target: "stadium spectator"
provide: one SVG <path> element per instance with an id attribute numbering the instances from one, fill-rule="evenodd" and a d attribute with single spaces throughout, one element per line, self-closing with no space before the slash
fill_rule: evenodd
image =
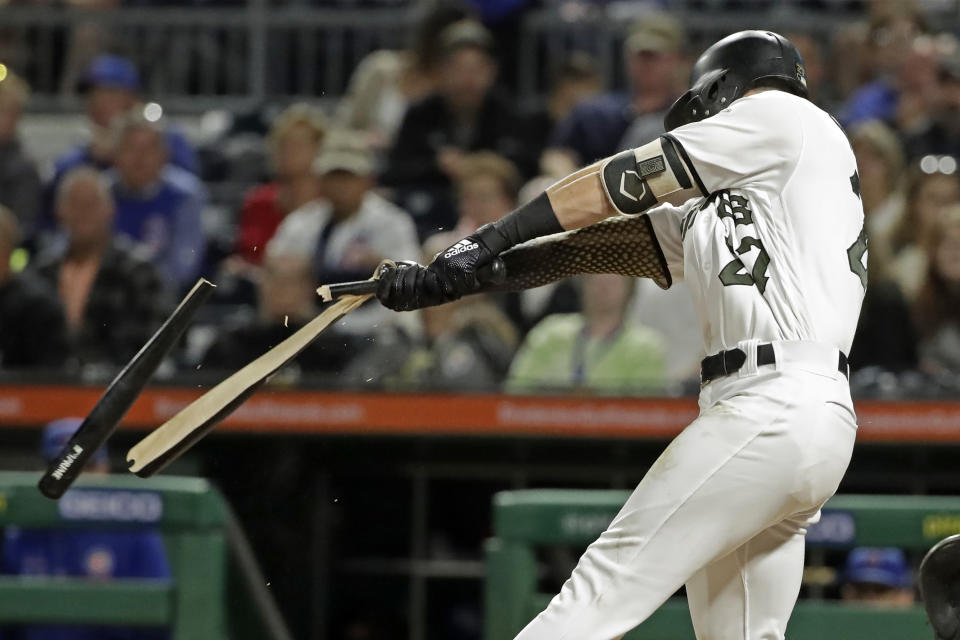
<path id="1" fill-rule="evenodd" d="M 319 179 L 322 198 L 312 201 L 292 212 L 284 219 L 267 248 L 268 255 L 274 253 L 303 256 L 312 262 L 317 283 L 368 279 L 380 261 L 388 257 L 392 259 L 417 259 L 420 253 L 415 228 L 408 214 L 373 191 L 375 160 L 373 151 L 362 132 L 339 130 L 330 132 L 312 168 Z M 345 326 L 356 332 L 367 332 L 380 323 L 389 324 L 404 316 L 390 312 L 377 304 L 369 304 L 352 313 L 344 320 Z"/>
<path id="2" fill-rule="evenodd" d="M 608 93 L 586 101 L 577 106 L 568 118 L 558 125 L 550 146 L 568 149 L 575 153 L 579 163 L 584 164 L 609 156 L 617 151 L 642 145 L 663 132 L 663 118 L 666 110 L 678 96 L 682 72 L 685 35 L 679 22 L 668 14 L 655 11 L 642 17 L 632 26 L 625 44 L 625 58 L 629 85 L 627 93 Z"/>
<path id="3" fill-rule="evenodd" d="M 571 389 L 597 393 L 630 395 L 657 392 L 662 386 L 664 367 L 664 355 L 661 337 L 650 329 L 627 321 L 627 315 L 635 289 L 633 279 L 615 275 L 585 275 L 580 279 L 583 310 L 581 314 L 556 314 L 547 317 L 530 331 L 511 365 L 506 389 L 511 392 L 558 391 Z"/>
<path id="4" fill-rule="evenodd" d="M 539 174 L 528 181 L 521 190 L 519 200 L 525 202 L 531 200 L 553 183 L 576 170 L 580 163 L 578 154 L 570 149 L 550 146 L 553 133 L 560 124 L 566 121 L 577 106 L 596 96 L 602 88 L 602 78 L 589 55 L 581 52 L 574 52 L 557 70 L 544 109 L 531 113 L 529 125 L 534 133 L 533 138 L 539 141 L 544 148 L 539 160 Z"/>
<path id="5" fill-rule="evenodd" d="M 327 127 L 325 118 L 319 110 L 303 103 L 291 106 L 278 116 L 271 128 L 269 136 L 269 145 L 274 181 L 254 188 L 246 197 L 240 217 L 236 253 L 250 264 L 259 264 L 268 243 L 287 214 L 319 197 L 318 181 L 312 170 L 312 164 L 318 153 Z"/>
<path id="6" fill-rule="evenodd" d="M 659 335 L 663 343 L 663 351 L 669 355 L 665 363 L 663 383 L 673 387 L 672 391 L 681 390 L 693 394 L 699 387 L 700 364 L 705 355 L 703 337 L 696 310 L 687 282 L 675 280 L 669 289 L 663 290 L 653 280 L 641 278 L 636 281 L 637 292 L 628 317 L 629 321 L 651 329 Z"/>
<path id="7" fill-rule="evenodd" d="M 122 578 L 146 578 L 170 581 L 172 576 L 161 534 L 155 527 L 148 525 L 132 526 L 127 521 L 119 528 L 32 529 L 8 526 L 3 532 L 2 574 L 36 578 L 41 576 L 82 577 L 101 582 Z M 49 625 L 26 625 L 13 629 L 3 629 L 3 640 L 165 640 L 171 636 L 166 629 L 123 627 L 103 627 L 88 625 L 59 626 Z M 49 423 L 43 431 L 41 453 L 45 463 L 52 463 L 83 421 L 78 418 L 66 418 Z M 85 469 L 86 473 L 107 474 L 111 471 L 105 445 L 95 453 Z M 111 491 L 101 487 L 100 492 Z"/>
<path id="8" fill-rule="evenodd" d="M 29 368 L 53 368 L 63 363 L 67 354 L 67 346 L 63 313 L 55 292 L 44 282 L 28 274 L 14 273 L 11 268 L 11 256 L 19 241 L 20 235 L 16 216 L 8 209 L 0 205 L 0 328 L 0 370 L 15 370 Z"/>
<path id="9" fill-rule="evenodd" d="M 867 59 L 872 66 L 871 81 L 858 89 L 849 98 L 840 116 L 841 121 L 848 129 L 866 120 L 879 120 L 895 126 L 898 121 L 901 95 L 909 97 L 912 104 L 905 105 L 910 111 L 916 105 L 911 101 L 929 98 L 927 91 L 930 87 L 928 74 L 924 73 L 913 79 L 910 75 L 913 70 L 926 70 L 928 61 L 915 46 L 918 37 L 926 31 L 921 14 L 913 2 L 903 2 L 896 6 L 890 2 L 883 12 L 874 15 L 871 19 L 866 40 Z M 909 88 L 922 89 L 922 95 L 908 96 L 906 92 Z"/>
<path id="10" fill-rule="evenodd" d="M 918 159 L 926 155 L 943 155 L 960 156 L 960 95 L 960 45 L 954 35 L 941 35 L 934 41 L 939 59 L 936 71 L 937 79 L 937 86 L 925 119 L 912 131 L 905 132 L 904 143 L 907 156 L 912 159 Z"/>
<path id="11" fill-rule="evenodd" d="M 860 547 L 852 550 L 848 555 L 842 575 L 841 596 L 844 601 L 880 606 L 887 608 L 910 607 L 914 601 L 911 573 L 903 551 L 897 548 L 874 548 Z"/>
<path id="12" fill-rule="evenodd" d="M 113 164 L 114 142 L 113 128 L 115 119 L 133 110 L 144 110 L 140 103 L 141 82 L 138 71 L 130 60 L 116 55 L 102 55 L 95 58 L 83 73 L 77 86 L 78 91 L 84 96 L 89 130 L 89 140 L 76 146 L 55 161 L 53 177 L 47 186 L 46 209 L 40 222 L 42 229 L 48 230 L 55 225 L 54 199 L 60 179 L 71 169 L 81 165 L 90 165 L 104 171 Z M 184 134 L 176 127 L 166 126 L 163 133 L 171 163 L 190 173 L 197 173 L 198 165 L 195 150 Z"/>
<path id="13" fill-rule="evenodd" d="M 33 161 L 25 154 L 18 136 L 18 125 L 29 95 L 29 88 L 25 81 L 0 63 L 0 205 L 5 205 L 17 216 L 21 229 L 26 237 L 31 236 L 35 218 L 38 212 L 42 193 L 39 175 Z"/>
<path id="14" fill-rule="evenodd" d="M 901 372 L 915 368 L 918 362 L 917 345 L 917 335 L 911 308 L 896 280 L 892 279 L 888 274 L 889 269 L 878 260 L 868 259 L 868 286 L 864 296 L 856 332 L 849 354 L 850 369 L 856 371 L 870 367 L 877 368 L 884 371 Z"/>
<path id="15" fill-rule="evenodd" d="M 900 187 L 904 163 L 902 147 L 896 135 L 888 126 L 877 120 L 869 120 L 860 123 L 850 131 L 851 143 L 857 160 L 859 181 L 853 188 L 859 189 L 864 209 L 866 229 L 870 244 L 870 261 L 882 264 L 885 270 L 892 257 L 892 236 L 904 213 L 904 197 Z"/>
<path id="16" fill-rule="evenodd" d="M 499 155 L 485 150 L 464 156 L 462 170 L 455 183 L 457 198 L 458 222 L 455 229 L 433 235 L 424 242 L 424 254 L 428 260 L 439 251 L 448 247 L 458 239 L 475 231 L 481 226 L 504 217 L 517 206 L 520 182 L 520 175 L 513 163 Z M 524 334 L 545 316 L 551 313 L 566 313 L 579 311 L 579 298 L 570 282 L 560 282 L 528 291 L 503 293 L 490 296 Z"/>
<path id="17" fill-rule="evenodd" d="M 83 366 L 123 365 L 139 350 L 165 318 L 170 309 L 168 293 L 157 270 L 127 238 L 115 234 L 113 229 L 114 207 L 108 184 L 100 173 L 90 167 L 77 167 L 63 178 L 57 194 L 57 210 L 66 242 L 38 257 L 35 263 L 36 273 L 57 290 L 64 309 L 71 355 Z"/>
<path id="18" fill-rule="evenodd" d="M 954 205 L 943 212 L 928 237 L 928 275 L 916 301 L 915 309 L 920 339 L 919 349 L 921 369 L 933 375 L 960 375 L 960 205 Z"/>
<path id="19" fill-rule="evenodd" d="M 529 134 L 514 104 L 494 89 L 497 67 L 493 56 L 491 35 L 479 24 L 471 21 L 461 21 L 446 28 L 441 36 L 442 50 L 441 72 L 438 91 L 408 109 L 388 158 L 383 183 L 398 190 L 397 197 L 416 217 L 418 226 L 424 236 L 441 228 L 450 229 L 456 222 L 451 200 L 450 186 L 459 171 L 465 154 L 473 151 L 491 150 L 511 159 L 526 177 L 533 174 L 540 150 L 529 144 Z"/>
<path id="20" fill-rule="evenodd" d="M 363 59 L 353 72 L 348 87 L 337 108 L 337 122 L 340 127 L 364 131 L 369 134 L 374 150 L 389 149 L 399 128 L 408 106 L 435 92 L 438 85 L 441 50 L 440 35 L 448 26 L 471 16 L 463 6 L 441 2 L 427 10 L 414 31 L 410 48 L 399 51 L 384 50 L 375 51 Z"/>
<path id="21" fill-rule="evenodd" d="M 907 299 L 914 300 L 926 277 L 927 265 L 925 246 L 932 228 L 947 207 L 960 202 L 960 169 L 954 156 L 926 156 L 908 172 L 905 213 L 892 234 L 892 259 L 889 265 L 889 274 L 899 285 Z"/>
<path id="22" fill-rule="evenodd" d="M 100 55 L 93 60 L 80 78 L 76 89 L 84 96 L 86 103 L 86 113 L 91 130 L 89 143 L 78 147 L 59 159 L 56 166 L 58 175 L 79 164 L 92 164 L 101 168 L 109 167 L 112 145 L 112 127 L 115 119 L 137 107 L 142 101 L 140 75 L 133 63 L 125 58 L 113 55 Z M 195 150 L 184 134 L 177 128 L 170 126 L 165 129 L 164 133 L 171 163 L 191 173 L 196 173 L 198 168 Z"/>
<path id="23" fill-rule="evenodd" d="M 548 94 L 543 108 L 531 114 L 529 125 L 534 133 L 532 137 L 537 141 L 537 146 L 545 149 L 539 161 L 540 172 L 554 181 L 569 174 L 577 168 L 579 160 L 570 150 L 548 147 L 553 132 L 561 123 L 566 121 L 576 107 L 599 94 L 603 87 L 603 80 L 594 60 L 589 54 L 582 52 L 572 52 L 569 57 L 554 69 Z"/>
<path id="24" fill-rule="evenodd" d="M 202 363 L 205 368 L 235 371 L 269 350 L 311 320 L 318 313 L 313 266 L 310 260 L 302 255 L 288 255 L 272 252 L 265 259 L 256 274 L 258 302 L 255 312 L 236 316 L 223 327 L 218 328 L 217 338 L 204 355 Z M 288 383 L 300 377 L 301 373 L 329 372 L 342 371 L 353 352 L 351 342 L 334 329 L 325 332 L 298 355 L 295 361 L 285 366 L 280 378 Z"/>
<path id="25" fill-rule="evenodd" d="M 420 310 L 424 333 L 420 339 L 401 331 L 381 332 L 371 346 L 353 362 L 347 372 L 347 378 L 358 383 L 428 389 L 483 391 L 495 391 L 504 379 L 518 344 L 517 332 L 511 321 L 485 293 L 463 298 L 453 303 Z"/>
<path id="26" fill-rule="evenodd" d="M 162 128 L 135 110 L 114 121 L 115 144 L 114 169 L 111 173 L 112 191 L 116 209 L 115 224 L 116 230 L 146 247 L 152 260 L 166 279 L 177 289 L 190 287 L 199 275 L 204 261 L 206 245 L 201 215 L 207 200 L 206 188 L 195 176 L 168 163 L 168 155 Z"/>
<path id="27" fill-rule="evenodd" d="M 468 235 L 483 225 L 500 219 L 516 207 L 521 178 L 516 166 L 506 158 L 490 151 L 481 151 L 465 155 L 454 184 L 457 200 L 457 223 L 456 228 L 436 234 L 424 241 L 425 253 L 431 255 L 449 246 L 459 238 Z"/>

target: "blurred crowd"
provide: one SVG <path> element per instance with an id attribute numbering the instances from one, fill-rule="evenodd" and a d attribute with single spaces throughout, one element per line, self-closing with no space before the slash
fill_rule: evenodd
<path id="1" fill-rule="evenodd" d="M 346 93 L 335 104 L 301 103 L 228 115 L 216 139 L 197 146 L 144 91 L 139 69 L 123 56 L 102 52 L 77 73 L 76 90 L 83 96 L 89 137 L 48 166 L 37 166 L 24 149 L 17 125 L 28 110 L 30 88 L 12 65 L 0 67 L 0 372 L 45 371 L 100 380 L 134 354 L 199 276 L 219 285 L 214 296 L 165 371 L 232 370 L 251 360 L 309 321 L 319 311 L 317 284 L 368 278 L 382 259 L 427 261 L 447 244 L 504 215 L 580 165 L 643 144 L 663 132 L 663 113 L 682 91 L 701 43 L 693 43 L 676 17 L 656 9 L 641 12 L 628 28 L 622 52 L 625 91 L 608 90 L 596 59 L 576 51 L 542 69 L 550 88 L 538 105 L 522 104 L 510 95 L 511 36 L 468 4 L 440 3 L 424 13 L 406 49 L 373 51 L 354 71 Z M 960 389 L 960 49 L 957 38 L 928 22 L 921 6 L 912 2 L 866 2 L 863 19 L 826 36 L 787 32 L 805 57 L 811 98 L 842 122 L 856 155 L 869 244 L 869 287 L 851 356 L 855 386 L 863 393 L 933 395 Z M 661 394 L 694 390 L 702 350 L 698 324 L 682 282 L 663 292 L 651 283 L 612 276 L 591 276 L 525 292 L 476 296 L 420 313 L 394 314 L 370 302 L 326 332 L 280 377 L 290 383 L 324 375 L 351 386 L 538 392 L 572 389 L 608 394 Z"/>

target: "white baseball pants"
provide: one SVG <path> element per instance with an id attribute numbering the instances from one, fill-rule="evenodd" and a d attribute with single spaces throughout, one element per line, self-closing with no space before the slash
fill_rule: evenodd
<path id="1" fill-rule="evenodd" d="M 748 345 L 748 360 L 742 371 L 706 384 L 700 394 L 700 415 L 662 452 L 608 528 L 584 553 L 573 573 L 549 606 L 518 635 L 516 640 L 615 640 L 641 623 L 684 584 L 697 640 L 782 640 L 801 585 L 806 527 L 819 519 L 820 507 L 836 490 L 847 467 L 855 440 L 856 422 L 846 378 L 837 371 L 837 351 L 806 343 L 774 342 L 777 364 L 756 368 L 755 341 Z"/>

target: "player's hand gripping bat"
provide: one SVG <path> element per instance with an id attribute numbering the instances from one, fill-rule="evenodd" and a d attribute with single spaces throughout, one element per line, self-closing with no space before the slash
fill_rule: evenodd
<path id="1" fill-rule="evenodd" d="M 673 284 L 665 260 L 653 233 L 649 218 L 644 215 L 613 217 L 586 227 L 533 240 L 506 251 L 478 274 L 481 286 L 476 293 L 490 291 L 517 291 L 532 288 L 584 273 L 606 273 L 651 278 L 663 289 Z M 373 294 L 377 291 L 377 283 L 374 279 L 321 286 L 318 292 L 325 301 L 337 300 L 340 296 Z"/>
<path id="2" fill-rule="evenodd" d="M 79 474 L 92 455 L 109 438 L 164 358 L 180 337 L 199 307 L 215 287 L 212 283 L 201 278 L 158 330 L 114 379 L 75 433 L 70 439 L 39 481 L 38 488 L 46 496 L 53 499 L 59 499 Z"/>

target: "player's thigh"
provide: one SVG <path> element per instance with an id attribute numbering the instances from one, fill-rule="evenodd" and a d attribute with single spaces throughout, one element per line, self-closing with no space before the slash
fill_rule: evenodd
<path id="1" fill-rule="evenodd" d="M 789 465 L 773 444 L 776 439 L 765 438 L 763 425 L 758 425 L 733 410 L 703 415 L 671 443 L 643 479 L 606 531 L 585 551 L 571 577 L 543 613 L 519 635 L 522 640 L 611 640 L 641 623 L 703 566 L 726 554 L 782 518 L 791 509 Z"/>
<path id="2" fill-rule="evenodd" d="M 755 536 L 732 552 L 714 561 L 695 574 L 686 584 L 687 596 L 697 640 L 783 640 L 787 623 L 799 593 L 803 571 L 805 530 L 812 518 L 802 514 L 772 526 Z"/>

